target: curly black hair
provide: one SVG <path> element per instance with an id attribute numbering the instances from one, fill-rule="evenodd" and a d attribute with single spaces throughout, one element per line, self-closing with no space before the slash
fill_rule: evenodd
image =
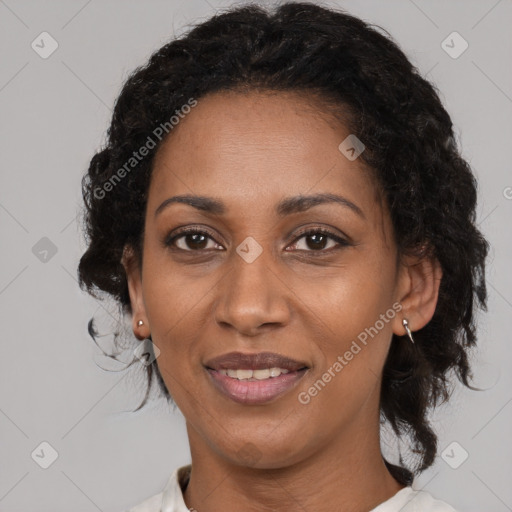
<path id="1" fill-rule="evenodd" d="M 360 157 L 373 172 L 389 208 L 399 252 L 435 256 L 443 271 L 436 310 L 430 322 L 414 334 L 414 346 L 403 336 L 394 335 L 383 372 L 381 392 L 381 422 L 388 420 L 398 438 L 409 436 L 416 467 L 406 468 L 400 455 L 400 466 L 385 462 L 395 479 L 408 486 L 416 475 L 433 464 L 437 450 L 437 438 L 428 421 L 428 411 L 450 397 L 448 374 L 452 369 L 463 384 L 472 389 L 468 352 L 476 343 L 476 308 L 486 309 L 485 261 L 490 246 L 476 226 L 477 182 L 468 163 L 463 159 L 457 146 L 451 120 L 440 99 L 436 87 L 422 76 L 387 32 L 345 12 L 306 2 L 285 2 L 269 11 L 255 4 L 232 7 L 191 28 L 187 33 L 163 46 L 128 77 L 117 100 L 104 147 L 94 155 L 83 178 L 84 222 L 88 247 L 80 261 L 78 271 L 80 287 L 98 298 L 97 291 L 114 298 L 125 314 L 131 314 L 126 275 L 121 262 L 124 245 L 130 245 L 142 263 L 143 225 L 153 157 L 172 127 L 169 120 L 191 102 L 218 91 L 292 91 L 322 98 L 331 115 L 342 109 L 345 114 L 340 121 L 367 146 Z M 148 385 L 144 405 L 155 373 L 163 394 L 172 402 L 155 361 L 147 367 Z M 148 140 L 154 141 L 145 158 L 133 162 L 134 151 L 149 146 Z"/>

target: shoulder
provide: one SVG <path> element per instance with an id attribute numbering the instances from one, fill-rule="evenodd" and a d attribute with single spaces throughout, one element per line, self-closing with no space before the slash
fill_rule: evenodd
<path id="1" fill-rule="evenodd" d="M 416 500 L 417 504 L 416 508 L 418 512 L 457 512 L 452 506 L 445 502 L 435 498 L 432 495 L 425 491 L 414 491 L 416 494 L 414 499 L 413 497 L 413 501 Z"/>
<path id="2" fill-rule="evenodd" d="M 459 512 L 446 502 L 434 498 L 428 491 L 416 490 L 409 486 L 402 489 L 391 498 L 374 509 L 370 512 L 453 512 Z"/>
<path id="3" fill-rule="evenodd" d="M 163 493 L 159 493 L 147 499 L 141 503 L 130 509 L 126 512 L 160 512 L 161 510 L 163 495 Z"/>
<path id="4" fill-rule="evenodd" d="M 417 510 L 417 512 L 457 512 L 452 506 L 445 502 L 435 498 L 429 493 L 425 491 L 413 491 L 414 494 L 412 498 L 412 503 L 416 502 L 415 504 L 416 508 L 412 510 Z"/>
<path id="5" fill-rule="evenodd" d="M 189 512 L 183 499 L 183 495 L 182 491 L 186 488 L 191 470 L 191 465 L 186 465 L 175 469 L 162 492 L 154 495 L 142 502 L 126 511 L 127 512 Z"/>

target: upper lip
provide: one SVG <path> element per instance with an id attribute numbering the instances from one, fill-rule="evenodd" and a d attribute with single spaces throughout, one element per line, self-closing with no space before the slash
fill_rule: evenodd
<path id="1" fill-rule="evenodd" d="M 250 354 L 239 352 L 230 352 L 211 359 L 205 363 L 206 367 L 214 370 L 225 369 L 250 369 L 254 370 L 271 368 L 275 367 L 293 371 L 308 367 L 306 363 L 298 361 L 276 353 L 268 352 L 262 352 L 254 354 Z"/>

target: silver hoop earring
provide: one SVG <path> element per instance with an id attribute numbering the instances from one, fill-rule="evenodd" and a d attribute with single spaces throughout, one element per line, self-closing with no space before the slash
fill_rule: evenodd
<path id="1" fill-rule="evenodd" d="M 414 343 L 414 341 L 411 330 L 410 331 L 409 325 L 407 319 L 404 318 L 402 322 L 407 334 L 409 337 L 412 343 Z"/>

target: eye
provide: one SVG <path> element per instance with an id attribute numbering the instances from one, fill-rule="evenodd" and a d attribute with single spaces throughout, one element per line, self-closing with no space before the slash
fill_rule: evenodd
<path id="1" fill-rule="evenodd" d="M 213 236 L 208 232 L 197 228 L 190 227 L 181 230 L 172 236 L 168 237 L 165 242 L 165 246 L 176 246 L 178 249 L 189 252 L 194 251 L 201 251 L 207 249 L 216 249 L 215 244 L 214 247 L 208 247 L 208 241 L 214 242 Z"/>
<path id="2" fill-rule="evenodd" d="M 341 247 L 351 245 L 348 241 L 326 229 L 322 228 L 313 228 L 301 233 L 292 246 L 301 251 L 310 252 L 319 252 L 324 253 Z M 175 247 L 180 250 L 188 252 L 208 250 L 219 250 L 220 245 L 215 242 L 212 234 L 205 230 L 192 227 L 188 227 L 180 230 L 173 235 L 166 238 L 164 245 L 170 247 Z M 304 243 L 302 248 L 298 247 L 302 239 L 304 239 Z M 329 242 L 332 242 L 329 248 Z M 211 242 L 210 246 L 207 245 Z"/>
<path id="3" fill-rule="evenodd" d="M 331 250 L 350 245 L 348 241 L 335 234 L 330 231 L 323 228 L 313 228 L 301 233 L 294 243 L 292 247 L 296 247 L 301 244 L 297 243 L 303 239 L 303 248 L 299 248 L 299 250 L 303 250 L 307 252 L 331 252 Z M 333 242 L 331 246 L 326 248 L 329 242 Z"/>

